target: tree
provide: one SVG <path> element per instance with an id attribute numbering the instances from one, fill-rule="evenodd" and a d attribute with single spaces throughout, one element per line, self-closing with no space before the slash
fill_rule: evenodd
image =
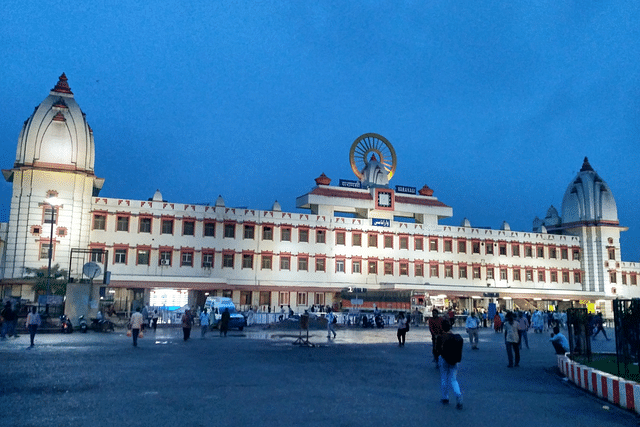
<path id="1" fill-rule="evenodd" d="M 56 264 L 51 267 L 51 274 L 50 287 L 52 295 L 66 295 L 66 288 L 68 275 L 66 270 L 60 268 L 59 264 Z M 26 277 L 34 280 L 33 290 L 38 295 L 46 295 L 47 289 L 47 279 L 48 267 L 34 268 L 25 267 Z"/>

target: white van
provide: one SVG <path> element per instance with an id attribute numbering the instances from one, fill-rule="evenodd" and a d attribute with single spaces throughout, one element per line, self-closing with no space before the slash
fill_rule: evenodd
<path id="1" fill-rule="evenodd" d="M 227 308 L 230 314 L 229 328 L 238 328 L 241 332 L 246 324 L 246 320 L 244 316 L 237 312 L 234 304 L 231 298 L 225 297 L 207 297 L 204 307 L 206 308 L 210 319 L 210 325 L 217 328 L 222 316 L 222 314 Z"/>

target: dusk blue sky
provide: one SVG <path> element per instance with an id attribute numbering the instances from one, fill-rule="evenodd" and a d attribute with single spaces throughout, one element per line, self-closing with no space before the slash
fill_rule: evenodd
<path id="1" fill-rule="evenodd" d="M 1 6 L 0 51 L 3 94 L 0 128 L 3 170 L 12 168 L 21 125 L 52 89 L 63 71 L 94 132 L 96 151 L 95 175 L 107 179 L 100 196 L 147 200 L 158 188 L 171 203 L 213 203 L 220 194 L 228 205 L 268 210 L 277 199 L 285 211 L 295 211 L 295 199 L 315 186 L 314 179 L 323 172 L 337 184 L 338 179 L 355 179 L 348 162 L 350 144 L 363 133 L 374 132 L 385 136 L 396 150 L 399 165 L 390 185 L 430 186 L 438 199 L 452 207 L 454 215 L 446 224 L 459 224 L 466 216 L 473 226 L 499 228 L 505 219 L 513 230 L 530 231 L 534 217 L 544 217 L 551 204 L 560 211 L 564 192 L 579 170 L 585 156 L 610 187 L 616 199 L 620 224 L 630 228 L 621 235 L 623 261 L 640 261 L 640 211 L 638 193 L 640 154 L 640 1 L 542 1 L 528 2 L 414 1 L 249 1 L 155 2 L 3 1 Z M 10 183 L 0 185 L 1 219 L 7 222 L 11 191 Z"/>

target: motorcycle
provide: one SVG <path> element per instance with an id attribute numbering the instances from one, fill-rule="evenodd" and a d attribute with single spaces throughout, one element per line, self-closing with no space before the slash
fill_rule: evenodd
<path id="1" fill-rule="evenodd" d="M 69 318 L 69 317 L 64 314 L 60 316 L 61 326 L 61 332 L 64 333 L 72 333 L 73 331 L 73 327 L 72 323 Z"/>
<path id="2" fill-rule="evenodd" d="M 79 319 L 79 326 L 80 330 L 82 333 L 86 333 L 88 329 L 88 325 L 84 315 L 80 315 L 78 321 Z"/>
<path id="3" fill-rule="evenodd" d="M 379 314 L 374 317 L 375 324 L 377 328 L 384 328 L 384 322 L 381 315 L 380 316 Z"/>
<path id="4" fill-rule="evenodd" d="M 94 318 L 96 319 L 92 319 L 92 324 L 91 326 L 94 331 L 99 332 L 114 331 L 115 327 L 115 324 L 109 320 L 105 319 L 100 319 Z"/>

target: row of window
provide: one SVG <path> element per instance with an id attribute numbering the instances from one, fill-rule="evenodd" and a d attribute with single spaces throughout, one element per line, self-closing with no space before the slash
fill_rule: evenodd
<path id="1" fill-rule="evenodd" d="M 457 253 L 467 253 L 471 244 L 470 250 L 471 254 L 480 254 L 493 255 L 496 248 L 498 255 L 507 256 L 509 251 L 513 257 L 520 257 L 522 246 L 524 246 L 522 253 L 523 257 L 530 257 L 545 258 L 545 245 L 539 245 L 473 240 L 457 239 Z M 386 249 L 394 249 L 395 238 L 393 234 L 380 234 L 376 232 L 361 232 L 356 231 L 349 233 L 352 246 L 363 247 L 363 234 L 366 239 L 366 246 L 378 248 L 380 244 Z M 253 224 L 242 224 L 230 223 L 223 223 L 223 237 L 235 239 L 237 227 L 242 227 L 242 239 L 255 239 L 257 226 Z M 311 233 L 315 234 L 315 243 L 326 243 L 327 235 L 327 230 L 323 229 L 312 230 L 308 228 L 298 227 L 297 232 L 297 242 L 302 243 L 309 243 Z M 569 260 L 569 248 L 565 247 L 547 246 L 548 259 Z M 174 235 L 175 218 L 160 218 L 160 234 Z M 196 219 L 181 219 L 183 236 L 196 236 Z M 127 215 L 116 215 L 116 231 L 129 232 L 131 216 Z M 209 237 L 216 237 L 216 222 L 212 220 L 204 220 L 202 224 L 202 236 Z M 138 220 L 138 233 L 151 233 L 153 218 L 140 216 Z M 93 230 L 106 230 L 106 214 L 95 213 L 93 219 Z M 280 241 L 292 242 L 292 226 L 280 226 Z M 262 240 L 270 241 L 274 240 L 274 226 L 262 225 Z M 347 231 L 335 230 L 335 245 L 346 245 Z M 438 252 L 440 239 L 435 237 L 428 237 L 429 251 Z M 410 236 L 398 236 L 398 248 L 403 249 L 409 249 Z M 417 236 L 413 238 L 414 250 L 419 251 L 424 250 L 424 237 Z M 443 243 L 444 252 L 453 252 L 454 238 L 444 238 Z M 572 260 L 580 260 L 580 248 L 572 248 Z"/>

